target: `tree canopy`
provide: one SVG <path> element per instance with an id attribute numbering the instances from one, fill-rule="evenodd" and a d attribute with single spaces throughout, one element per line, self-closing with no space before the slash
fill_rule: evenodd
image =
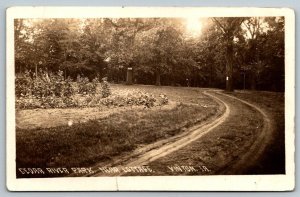
<path id="1" fill-rule="evenodd" d="M 28 69 L 37 74 L 40 69 L 49 72 L 64 71 L 64 77 L 76 78 L 78 74 L 86 76 L 91 80 L 95 77 L 107 77 L 110 82 L 120 83 L 126 80 L 126 72 L 129 67 L 133 68 L 134 82 L 144 84 L 225 88 L 230 91 L 234 88 L 240 88 L 280 91 L 284 91 L 284 17 L 223 17 L 221 18 L 199 18 L 198 22 L 201 26 L 196 35 L 191 33 L 191 28 L 187 28 L 187 20 L 183 18 L 114 18 L 66 19 L 15 19 L 15 67 L 16 75 L 20 75 Z"/>

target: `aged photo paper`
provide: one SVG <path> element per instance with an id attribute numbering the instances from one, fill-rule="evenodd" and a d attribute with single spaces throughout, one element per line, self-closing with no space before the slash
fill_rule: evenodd
<path id="1" fill-rule="evenodd" d="M 295 20 L 294 11 L 288 8 L 242 8 L 162 7 L 13 7 L 7 9 L 7 49 L 6 84 L 7 188 L 11 191 L 289 191 L 295 188 L 295 164 L 294 160 L 295 146 Z"/>

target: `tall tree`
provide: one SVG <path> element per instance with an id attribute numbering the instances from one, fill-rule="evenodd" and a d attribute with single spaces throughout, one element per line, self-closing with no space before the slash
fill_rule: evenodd
<path id="1" fill-rule="evenodd" d="M 259 57 L 258 44 L 259 38 L 262 32 L 263 18 L 255 17 L 251 17 L 243 21 L 242 26 L 244 27 L 245 31 L 246 42 L 244 48 L 246 49 L 247 61 L 246 65 L 247 64 L 249 68 L 251 81 L 251 89 L 255 91 L 256 87 L 257 77 L 260 71 L 260 67 L 261 61 Z"/>
<path id="2" fill-rule="evenodd" d="M 161 84 L 161 75 L 163 74 L 170 73 L 175 64 L 178 64 L 177 60 L 179 50 L 182 46 L 182 32 L 180 26 L 180 21 L 173 19 L 159 19 L 156 20 L 153 28 L 141 35 L 139 42 L 139 58 L 141 61 L 141 68 L 146 71 L 149 71 L 155 75 L 155 85 L 160 86 Z"/>
<path id="3" fill-rule="evenodd" d="M 233 52 L 234 48 L 234 37 L 236 33 L 240 30 L 240 26 L 244 19 L 245 18 L 229 17 L 223 18 L 214 18 L 212 19 L 223 33 L 223 37 L 226 45 L 226 88 L 227 91 L 232 91 L 234 90 L 233 85 L 233 74 L 234 54 Z"/>
<path id="4" fill-rule="evenodd" d="M 31 55 L 32 47 L 30 39 L 31 29 L 27 27 L 25 23 L 26 21 L 23 19 L 15 19 L 14 22 L 14 29 L 15 49 L 15 58 L 16 72 L 17 72 L 21 73 L 25 71 L 25 69 L 29 69 L 31 60 Z"/>
<path id="5" fill-rule="evenodd" d="M 138 43 L 136 43 L 137 37 L 144 32 L 152 28 L 152 22 L 156 20 L 151 18 L 147 19 L 133 18 L 120 18 L 116 19 L 106 19 L 106 24 L 111 25 L 112 31 L 112 36 L 110 46 L 111 46 L 110 50 L 106 53 L 106 57 L 110 59 L 110 65 L 112 69 L 117 70 L 121 68 L 124 71 L 129 67 L 136 69 L 136 65 L 137 61 L 136 59 L 138 54 L 137 47 Z"/>

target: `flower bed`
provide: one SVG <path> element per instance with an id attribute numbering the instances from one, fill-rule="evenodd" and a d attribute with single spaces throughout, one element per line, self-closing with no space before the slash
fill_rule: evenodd
<path id="1" fill-rule="evenodd" d="M 135 106 L 144 106 L 147 108 L 164 105 L 168 103 L 168 99 L 166 95 L 160 94 L 156 97 L 149 93 L 137 90 L 133 90 L 128 92 L 111 92 L 110 86 L 106 78 L 103 78 L 99 87 L 99 79 L 95 78 L 90 83 L 88 78 L 79 76 L 78 75 L 76 83 L 69 78 L 64 79 L 62 70 L 56 74 L 41 72 L 39 76 L 32 76 L 32 73 L 26 72 L 23 77 L 16 78 L 16 108 L 21 109 L 48 108 L 62 108 L 85 107 L 92 107 L 103 106 L 112 107 Z"/>

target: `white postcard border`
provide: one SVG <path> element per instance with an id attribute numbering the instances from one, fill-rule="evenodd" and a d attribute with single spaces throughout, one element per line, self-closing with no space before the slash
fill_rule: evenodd
<path id="1" fill-rule="evenodd" d="M 6 122 L 7 160 L 6 164 L 7 176 L 7 188 L 12 191 L 115 191 L 119 190 L 126 191 L 227 191 L 278 191 L 293 190 L 295 185 L 295 166 L 294 162 L 295 148 L 295 42 L 295 16 L 293 10 L 286 8 L 227 8 L 173 7 L 63 7 L 14 7 L 7 10 L 7 35 L 6 90 Z M 186 16 L 211 17 L 221 17 L 230 16 L 234 17 L 259 16 L 285 16 L 285 111 L 285 135 L 286 157 L 286 175 L 246 175 L 192 176 L 147 176 L 125 177 L 88 177 L 83 178 L 79 177 L 65 178 L 41 178 L 17 179 L 15 170 L 16 166 L 15 159 L 16 155 L 15 138 L 15 119 L 14 52 L 14 27 L 13 20 L 16 18 L 75 18 L 124 17 L 188 17 Z"/>

